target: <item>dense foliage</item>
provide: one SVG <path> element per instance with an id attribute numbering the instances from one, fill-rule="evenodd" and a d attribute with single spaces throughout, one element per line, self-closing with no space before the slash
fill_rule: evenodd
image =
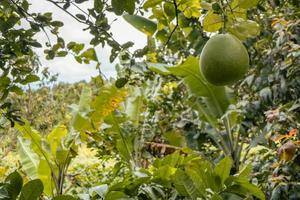
<path id="1" fill-rule="evenodd" d="M 6 200 L 61 199 L 106 199 L 110 200 L 125 199 L 271 199 L 299 199 L 300 167 L 299 145 L 300 113 L 300 50 L 299 2 L 294 0 L 171 0 L 102 0 L 73 0 L 46 1 L 56 6 L 79 23 L 83 24 L 92 36 L 90 44 L 82 44 L 75 41 L 66 42 L 59 32 L 64 22 L 54 20 L 51 13 L 31 13 L 29 0 L 1 0 L 0 5 L 0 60 L 1 74 L 0 79 L 1 103 L 0 188 L 0 199 Z M 229 33 L 243 42 L 250 56 L 250 68 L 245 77 L 232 85 L 218 86 L 208 83 L 200 70 L 199 58 L 205 44 L 213 35 L 220 33 Z M 40 74 L 41 68 L 34 48 L 43 48 L 47 59 L 72 55 L 79 64 L 95 62 L 100 74 L 88 83 L 65 84 L 59 83 L 45 70 Z M 123 17 L 128 24 L 145 34 L 148 43 L 144 48 L 133 50 L 131 41 L 121 44 L 113 38 L 108 14 Z M 118 75 L 116 79 L 107 80 L 102 74 L 100 62 L 95 49 L 98 45 L 111 47 L 110 62 L 118 60 L 116 67 Z M 36 41 L 34 36 L 39 33 L 45 34 L 45 42 Z M 39 83 L 39 88 L 32 89 L 33 82 Z M 91 2 L 89 9 L 85 10 L 83 5 Z M 78 13 L 71 12 L 70 7 L 77 9 Z"/>

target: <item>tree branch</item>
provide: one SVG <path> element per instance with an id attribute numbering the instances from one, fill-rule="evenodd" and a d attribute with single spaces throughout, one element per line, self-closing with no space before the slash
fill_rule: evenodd
<path id="1" fill-rule="evenodd" d="M 178 6 L 176 0 L 173 0 L 174 9 L 175 9 L 176 24 L 168 38 L 165 44 L 166 47 L 170 41 L 172 37 L 172 36 L 178 27 L 179 23 L 178 16 Z"/>

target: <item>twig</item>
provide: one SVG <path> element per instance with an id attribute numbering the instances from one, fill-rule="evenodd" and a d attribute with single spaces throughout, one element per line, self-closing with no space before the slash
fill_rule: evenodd
<path id="1" fill-rule="evenodd" d="M 174 9 L 175 9 L 176 24 L 168 38 L 166 43 L 165 44 L 166 47 L 170 41 L 172 37 L 172 36 L 178 27 L 179 23 L 178 16 L 178 6 L 176 0 L 173 0 Z"/>
<path id="2" fill-rule="evenodd" d="M 32 18 L 34 21 L 35 19 L 35 23 L 37 23 L 34 16 L 31 16 L 33 15 L 29 13 L 25 10 L 19 5 L 17 4 L 19 3 L 12 0 L 8 0 L 13 4 L 14 4 L 19 11 L 20 13 L 28 23 L 34 23 L 28 19 L 28 16 Z M 40 23 L 38 23 L 39 26 L 45 34 L 47 38 L 49 44 L 51 45 L 51 41 L 49 36 L 46 30 L 45 29 L 44 25 Z M 51 27 L 50 28 L 51 30 Z"/>
<path id="3" fill-rule="evenodd" d="M 89 25 L 87 23 L 79 19 L 70 12 L 62 7 L 56 2 L 51 0 L 45 0 L 53 4 L 57 7 L 64 11 L 65 12 L 74 19 L 80 23 L 87 25 Z"/>

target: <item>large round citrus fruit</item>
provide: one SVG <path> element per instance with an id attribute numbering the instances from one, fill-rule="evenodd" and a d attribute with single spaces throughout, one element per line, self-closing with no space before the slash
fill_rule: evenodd
<path id="1" fill-rule="evenodd" d="M 220 34 L 210 38 L 206 44 L 203 49 L 200 57 L 200 61 L 201 71 L 206 80 L 210 83 L 218 86 L 231 84 L 243 78 L 249 67 L 249 56 L 246 49 L 240 40 L 234 36 L 230 34 Z"/>

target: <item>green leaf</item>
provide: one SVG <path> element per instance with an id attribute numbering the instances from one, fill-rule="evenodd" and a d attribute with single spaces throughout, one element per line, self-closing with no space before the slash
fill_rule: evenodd
<path id="1" fill-rule="evenodd" d="M 123 0 L 125 5 L 124 6 L 124 10 L 128 13 L 132 15 L 133 13 L 134 15 L 135 7 L 135 0 Z"/>
<path id="2" fill-rule="evenodd" d="M 122 15 L 124 11 L 125 7 L 124 5 L 125 1 L 124 3 L 125 0 L 112 0 L 111 3 L 114 11 L 116 15 Z"/>
<path id="3" fill-rule="evenodd" d="M 198 0 L 182 0 L 178 5 L 178 9 L 183 12 L 184 15 L 188 18 L 193 18 L 191 17 L 198 18 L 199 18 L 201 14 L 200 9 L 201 8 L 200 1 Z"/>
<path id="4" fill-rule="evenodd" d="M 154 7 L 162 2 L 162 0 L 148 0 L 144 3 L 143 8 L 146 9 Z"/>
<path id="5" fill-rule="evenodd" d="M 163 135 L 166 140 L 167 140 L 169 144 L 174 146 L 181 147 L 185 147 L 187 146 L 186 139 L 182 133 L 178 131 L 168 131 L 170 132 L 165 132 Z"/>
<path id="6" fill-rule="evenodd" d="M 131 121 L 132 121 L 134 125 L 138 126 L 140 119 L 140 115 L 143 111 L 142 112 L 143 106 L 143 102 L 144 96 L 143 98 L 142 92 L 140 88 L 135 87 L 132 92 L 132 95 L 128 98 L 127 99 L 125 107 L 125 110 L 126 114 Z"/>
<path id="7" fill-rule="evenodd" d="M 28 44 L 32 46 L 37 48 L 41 48 L 42 46 L 40 43 L 34 40 L 30 41 L 28 41 Z"/>
<path id="8" fill-rule="evenodd" d="M 96 52 L 94 48 L 90 48 L 88 49 L 81 54 L 80 56 L 86 58 L 88 60 L 92 60 L 97 62 L 98 60 Z"/>
<path id="9" fill-rule="evenodd" d="M 258 198 L 258 199 L 265 200 L 265 196 L 263 192 L 256 186 L 250 183 L 249 182 L 246 178 L 246 180 L 242 179 L 235 179 L 234 182 L 235 184 L 229 187 L 224 191 L 228 192 L 233 193 L 245 196 L 252 195 Z"/>
<path id="10" fill-rule="evenodd" d="M 47 195 L 51 195 L 53 191 L 53 183 L 54 185 L 52 178 L 52 172 L 50 167 L 47 161 L 43 159 L 41 159 L 38 168 L 38 178 L 42 181 L 44 188 L 44 193 Z M 53 172 L 54 174 L 55 172 L 55 171 Z"/>
<path id="11" fill-rule="evenodd" d="M 21 176 L 18 172 L 14 171 L 16 172 L 11 173 L 5 180 L 6 184 L 7 182 L 5 189 L 6 187 L 7 193 L 8 191 L 9 200 L 15 200 L 18 196 L 22 188 L 23 184 L 23 180 Z"/>
<path id="12" fill-rule="evenodd" d="M 238 177 L 243 178 L 247 178 L 245 179 L 249 178 L 252 170 L 252 168 L 251 164 L 250 164 L 246 166 L 239 172 Z"/>
<path id="13" fill-rule="evenodd" d="M 55 197 L 54 196 L 53 200 L 76 200 L 78 199 L 74 197 L 69 195 L 60 195 Z"/>
<path id="14" fill-rule="evenodd" d="M 94 0 L 94 8 L 97 13 L 98 13 L 102 12 L 104 5 L 103 7 L 103 2 L 100 0 Z"/>
<path id="15" fill-rule="evenodd" d="M 80 4 L 86 1 L 89 1 L 87 0 L 75 0 L 75 4 L 76 3 Z"/>
<path id="16" fill-rule="evenodd" d="M 80 53 L 81 49 L 82 51 L 84 47 L 84 44 L 82 43 L 71 42 L 69 43 L 68 43 L 67 47 L 68 49 L 73 51 L 73 52 L 77 54 Z"/>
<path id="17" fill-rule="evenodd" d="M 116 80 L 115 85 L 117 88 L 122 88 L 127 84 L 128 80 L 127 78 L 120 78 Z"/>
<path id="18" fill-rule="evenodd" d="M 92 93 L 91 89 L 88 87 L 84 87 L 82 90 L 79 103 L 78 105 L 73 105 L 71 106 L 72 110 L 71 112 L 72 114 L 72 119 L 70 125 L 72 127 L 76 130 L 79 131 L 81 131 L 85 129 L 91 129 L 91 123 L 89 119 L 86 116 L 91 110 L 90 106 Z"/>
<path id="19" fill-rule="evenodd" d="M 214 171 L 215 174 L 220 177 L 221 181 L 221 185 L 223 185 L 225 181 L 230 175 L 230 173 L 232 166 L 233 163 L 230 157 L 227 156 L 218 163 L 215 168 Z"/>
<path id="20" fill-rule="evenodd" d="M 179 194 L 188 197 L 193 200 L 195 200 L 200 197 L 203 197 L 203 193 L 197 189 L 197 188 L 194 184 L 194 183 L 190 178 L 183 170 L 177 169 L 177 170 L 173 178 L 174 185 Z"/>
<path id="21" fill-rule="evenodd" d="M 64 57 L 69 54 L 68 53 L 67 51 L 66 51 L 61 51 L 57 52 L 57 57 Z"/>
<path id="22" fill-rule="evenodd" d="M 127 95 L 126 88 L 123 88 L 119 89 L 113 85 L 107 85 L 109 86 L 102 87 L 100 92 L 94 99 L 91 104 L 91 110 L 92 108 L 95 112 L 92 113 L 91 116 L 92 121 L 97 124 L 97 123 L 101 122 L 108 116 L 116 109 L 117 109 L 119 105 L 123 102 L 126 95 Z"/>
<path id="23" fill-rule="evenodd" d="M 10 89 L 11 92 L 14 92 L 18 95 L 22 95 L 23 94 L 23 90 L 19 87 L 15 85 L 13 85 Z"/>
<path id="24" fill-rule="evenodd" d="M 63 138 L 66 137 L 66 136 L 68 132 L 67 128 L 63 125 L 60 125 L 55 128 L 48 134 L 47 139 L 48 143 L 50 146 L 51 151 L 54 158 L 56 157 L 56 155 L 58 148 L 62 148 L 62 146 Z"/>
<path id="25" fill-rule="evenodd" d="M 76 14 L 75 16 L 81 20 L 86 21 L 86 16 L 82 14 Z"/>
<path id="26" fill-rule="evenodd" d="M 229 32 L 233 34 L 241 40 L 245 40 L 248 38 L 257 36 L 260 32 L 260 28 L 258 24 L 254 21 L 250 20 L 246 20 L 239 18 L 237 18 L 237 19 L 229 23 L 229 25 L 227 29 Z"/>
<path id="27" fill-rule="evenodd" d="M 105 200 L 122 200 L 120 199 L 125 200 L 130 199 L 126 194 L 120 191 L 111 191 L 110 193 L 109 191 L 105 197 Z"/>
<path id="28" fill-rule="evenodd" d="M 151 36 L 156 32 L 157 28 L 157 27 L 156 23 L 143 17 L 136 15 L 131 15 L 125 14 L 127 15 L 123 15 L 123 18 L 130 24 L 138 30 L 149 36 Z"/>
<path id="29" fill-rule="evenodd" d="M 215 32 L 219 30 L 224 27 L 223 19 L 220 15 L 216 14 L 215 14 L 211 11 L 209 11 L 205 17 L 203 21 L 203 29 L 208 32 Z"/>
<path id="30" fill-rule="evenodd" d="M 216 117 L 221 117 L 226 111 L 230 103 L 230 97 L 227 92 L 225 87 L 221 87 L 212 85 L 207 82 L 200 71 L 199 60 L 196 58 L 191 56 L 186 59 L 186 61 L 178 66 L 167 68 L 171 73 L 178 76 L 183 77 L 184 81 L 188 88 L 190 93 L 196 97 L 203 97 L 203 100 L 209 112 L 208 115 L 212 114 Z"/>
<path id="31" fill-rule="evenodd" d="M 51 24 L 52 26 L 61 27 L 65 24 L 64 23 L 60 21 L 52 21 Z"/>
<path id="32" fill-rule="evenodd" d="M 18 147 L 17 145 L 19 155 L 20 157 L 20 161 L 22 168 L 22 169 L 27 175 L 30 179 L 34 179 L 38 178 L 37 171 L 38 167 L 39 159 L 38 155 L 32 150 L 31 145 L 29 140 L 25 140 L 21 138 L 23 137 L 18 137 Z"/>
<path id="33" fill-rule="evenodd" d="M 35 179 L 37 180 L 28 181 L 30 182 L 26 183 L 22 189 L 20 197 L 20 200 L 35 200 L 39 199 L 39 198 L 43 192 L 44 189 L 43 184 L 40 179 Z"/>
<path id="34" fill-rule="evenodd" d="M 5 183 L 4 185 L 0 185 L 0 199 L 3 200 L 8 200 L 9 199 L 9 195 L 7 190 L 5 186 L 6 186 Z"/>
<path id="35" fill-rule="evenodd" d="M 59 165 L 63 166 L 66 162 L 68 158 L 70 151 L 68 150 L 57 150 L 56 153 L 56 160 Z"/>
<path id="36" fill-rule="evenodd" d="M 22 125 L 18 123 L 15 124 L 15 128 L 23 134 L 23 138 L 29 140 L 31 143 L 32 150 L 36 153 L 41 157 L 44 157 L 49 160 L 49 152 L 45 151 L 42 144 L 43 142 L 41 136 L 42 135 L 35 130 L 31 129 L 31 128 L 28 121 L 25 121 L 24 125 Z"/>
<path id="37" fill-rule="evenodd" d="M 238 5 L 240 8 L 247 9 L 251 8 L 256 6 L 259 1 L 260 0 L 238 0 Z"/>
<path id="38" fill-rule="evenodd" d="M 148 63 L 148 66 L 149 70 L 150 70 L 159 74 L 164 75 L 169 75 L 170 73 L 170 72 L 167 68 L 168 66 L 164 64 L 160 63 Z"/>
<path id="39" fill-rule="evenodd" d="M 21 83 L 24 85 L 34 82 L 41 80 L 40 79 L 37 75 L 31 74 L 30 74 L 26 76 L 24 80 L 23 79 Z"/>

